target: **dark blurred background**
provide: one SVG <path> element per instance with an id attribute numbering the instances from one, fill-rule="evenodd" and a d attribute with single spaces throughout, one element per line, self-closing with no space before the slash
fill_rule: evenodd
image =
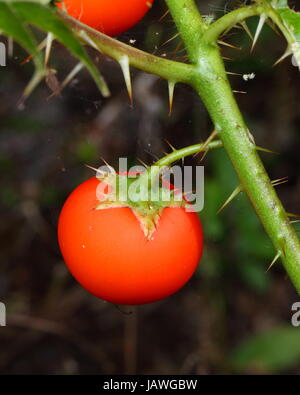
<path id="1" fill-rule="evenodd" d="M 15 44 L 14 55 L 0 71 L 0 161 L 1 177 L 0 200 L 1 209 L 0 232 L 1 267 L 0 274 L 0 301 L 7 306 L 7 327 L 0 327 L 0 373 L 17 374 L 111 374 L 118 373 L 165 374 L 300 373 L 300 329 L 291 326 L 291 305 L 299 299 L 279 262 L 267 271 L 274 256 L 274 251 L 247 199 L 241 195 L 217 216 L 216 212 L 237 185 L 237 180 L 225 153 L 221 150 L 208 153 L 203 161 L 205 168 L 205 206 L 200 215 L 205 231 L 205 251 L 197 272 L 190 282 L 178 293 L 158 303 L 136 307 L 115 306 L 97 299 L 80 287 L 67 271 L 58 248 L 56 233 L 58 215 L 67 196 L 78 185 L 94 174 L 83 165 L 100 166 L 103 158 L 115 166 L 119 157 L 128 157 L 133 165 L 139 159 L 151 163 L 169 149 L 165 139 L 178 148 L 206 140 L 212 130 L 212 124 L 196 93 L 190 87 L 176 86 L 172 116 L 168 115 L 167 82 L 133 69 L 134 105 L 130 105 L 119 66 L 116 62 L 89 51 L 103 71 L 112 92 L 110 99 L 103 99 L 86 71 L 82 71 L 59 96 L 49 98 L 52 92 L 47 83 L 42 83 L 21 109 L 17 102 L 33 71 L 32 62 L 24 62 L 27 54 Z M 278 187 L 278 192 L 288 212 L 299 213 L 300 182 L 299 169 L 300 124 L 299 103 L 300 74 L 289 58 L 276 67 L 271 67 L 286 49 L 285 41 L 266 25 L 252 55 L 251 42 L 244 30 L 234 29 L 228 34 L 226 41 L 242 49 L 223 48 L 227 70 L 242 74 L 229 76 L 234 90 L 247 92 L 236 96 L 257 144 L 280 154 L 260 154 L 272 179 L 288 176 L 289 182 Z M 169 14 L 161 19 L 167 9 L 163 1 L 156 1 L 152 10 L 142 22 L 119 38 L 151 53 L 185 61 L 185 51 L 178 38 L 164 45 L 176 32 Z M 61 45 L 55 44 L 50 61 L 51 68 L 58 70 L 56 76 L 61 82 L 76 63 Z M 198 1 L 203 14 L 219 16 L 236 6 L 236 1 Z M 258 18 L 252 18 L 247 25 L 254 33 Z M 255 78 L 247 83 L 241 76 L 255 72 Z M 201 157 L 187 160 L 188 164 L 198 164 Z"/>

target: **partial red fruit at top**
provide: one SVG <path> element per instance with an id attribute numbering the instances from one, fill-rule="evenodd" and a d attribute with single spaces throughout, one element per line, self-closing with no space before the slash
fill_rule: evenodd
<path id="1" fill-rule="evenodd" d="M 153 0 L 65 0 L 61 3 L 58 3 L 59 7 L 65 8 L 70 15 L 85 24 L 108 35 L 113 36 L 117 35 L 133 27 L 147 12 L 152 7 Z"/>
<path id="2" fill-rule="evenodd" d="M 113 303 L 133 305 L 154 302 L 173 294 L 186 284 L 196 269 L 202 253 L 203 239 L 201 225 L 198 215 L 193 212 L 186 212 L 184 208 L 164 208 L 158 226 L 150 240 L 145 237 L 140 224 L 133 212 L 130 208 L 114 208 L 95 210 L 99 202 L 96 197 L 96 191 L 101 181 L 92 178 L 78 186 L 68 198 L 60 215 L 58 229 L 58 235 L 60 247 L 67 266 L 79 283 L 90 292 L 100 298 Z"/>

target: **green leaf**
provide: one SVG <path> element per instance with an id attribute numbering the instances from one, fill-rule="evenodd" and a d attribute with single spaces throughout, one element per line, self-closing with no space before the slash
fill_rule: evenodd
<path id="1" fill-rule="evenodd" d="M 234 368 L 238 371 L 242 371 L 268 373 L 274 373 L 283 371 L 293 366 L 300 361 L 300 332 L 298 328 L 294 328 L 290 326 L 282 326 L 254 336 L 241 343 L 235 350 L 232 356 L 231 361 Z"/>
<path id="2" fill-rule="evenodd" d="M 39 63 L 36 65 L 38 70 L 44 68 L 42 55 L 37 49 L 37 44 L 33 39 L 33 35 L 28 26 L 29 24 L 37 27 L 47 33 L 51 32 L 55 38 L 59 41 L 76 57 L 85 65 L 94 79 L 103 96 L 107 97 L 110 94 L 108 88 L 103 78 L 89 57 L 83 46 L 80 42 L 74 35 L 70 28 L 66 26 L 57 13 L 55 7 L 45 5 L 49 0 L 30 1 L 6 0 L 0 0 L 0 29 L 20 43 L 28 52 L 39 57 Z M 27 42 L 29 37 L 31 37 L 31 43 Z"/>
<path id="3" fill-rule="evenodd" d="M 31 81 L 25 90 L 24 95 L 28 96 L 35 87 L 41 80 L 45 76 L 46 72 L 43 61 L 43 55 L 37 49 L 37 43 L 33 33 L 29 30 L 24 21 L 19 18 L 11 4 L 6 2 L 1 1 L 0 4 L 0 30 L 5 34 L 10 37 L 11 37 L 27 50 L 31 55 L 32 53 L 34 64 L 35 62 L 36 71 Z"/>

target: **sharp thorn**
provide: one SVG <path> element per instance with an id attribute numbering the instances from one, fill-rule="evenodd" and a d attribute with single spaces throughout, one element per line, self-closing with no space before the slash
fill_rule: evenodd
<path id="1" fill-rule="evenodd" d="M 83 63 L 79 62 L 71 71 L 63 81 L 61 85 L 60 91 L 69 84 L 74 77 L 82 70 L 84 66 Z"/>
<path id="2" fill-rule="evenodd" d="M 179 32 L 177 33 L 169 39 L 163 43 L 162 42 L 161 47 L 166 45 L 175 39 L 181 34 Z"/>
<path id="3" fill-rule="evenodd" d="M 233 72 L 226 72 L 226 74 L 231 75 L 242 76 L 242 74 Z"/>
<path id="4" fill-rule="evenodd" d="M 98 175 L 101 175 L 103 177 L 107 175 L 108 173 L 99 169 L 96 168 L 89 165 L 85 164 L 85 168 L 86 167 L 96 172 L 96 176 L 98 176 L 97 178 L 101 178 Z"/>
<path id="5" fill-rule="evenodd" d="M 242 26 L 242 27 L 246 32 L 252 41 L 254 40 L 254 38 L 246 22 L 247 21 L 244 21 L 239 24 Z"/>
<path id="6" fill-rule="evenodd" d="M 279 153 L 275 151 L 270 150 L 259 146 L 256 146 L 256 149 L 259 151 L 265 152 L 273 154 L 279 155 Z"/>
<path id="7" fill-rule="evenodd" d="M 227 57 L 223 56 L 222 59 L 228 61 L 233 61 L 234 59 Z"/>
<path id="8" fill-rule="evenodd" d="M 226 46 L 234 49 L 241 50 L 241 48 L 225 42 L 221 40 L 218 40 L 218 43 L 224 46 Z"/>
<path id="9" fill-rule="evenodd" d="M 204 153 L 203 154 L 200 161 L 202 161 L 205 157 L 208 151 L 207 146 L 208 148 L 209 143 L 220 133 L 217 131 L 215 129 L 203 144 L 201 148 L 201 151 L 197 152 L 193 157 L 196 157 L 200 152 Z"/>
<path id="10" fill-rule="evenodd" d="M 276 180 L 271 181 L 271 182 L 274 187 L 288 182 L 289 181 L 288 177 L 284 177 Z"/>
<path id="11" fill-rule="evenodd" d="M 130 100 L 132 106 L 133 103 L 132 92 L 132 87 L 130 71 L 129 57 L 127 55 L 123 55 L 119 60 L 119 63 L 121 67 L 123 74 L 126 86 Z"/>
<path id="12" fill-rule="evenodd" d="M 281 250 L 280 252 L 279 250 L 276 255 L 266 271 L 267 272 L 269 271 L 280 257 L 282 254 Z"/>
<path id="13" fill-rule="evenodd" d="M 242 187 L 239 185 L 240 186 L 236 187 L 229 197 L 222 206 L 218 209 L 217 214 L 218 214 L 233 200 L 238 194 L 242 192 Z"/>
<path id="14" fill-rule="evenodd" d="M 137 157 L 138 162 L 139 162 L 146 168 L 150 167 L 142 160 L 138 158 Z"/>
<path id="15" fill-rule="evenodd" d="M 300 218 L 300 215 L 298 214 L 288 213 L 287 211 L 286 215 L 289 217 L 296 218 Z"/>
<path id="16" fill-rule="evenodd" d="M 173 152 L 177 150 L 176 149 L 167 139 L 164 139 L 164 140 L 172 150 Z"/>
<path id="17" fill-rule="evenodd" d="M 54 38 L 52 33 L 48 33 L 46 40 L 45 58 L 45 65 L 47 66 L 49 60 L 52 47 L 53 39 Z"/>
<path id="18" fill-rule="evenodd" d="M 169 13 L 169 9 L 159 18 L 159 22 L 163 20 Z"/>
<path id="19" fill-rule="evenodd" d="M 174 91 L 176 83 L 177 82 L 169 81 L 168 80 L 168 85 L 169 101 L 169 116 L 171 115 L 173 107 Z"/>
<path id="20" fill-rule="evenodd" d="M 110 165 L 108 163 L 102 156 L 101 159 L 105 164 L 107 167 L 111 172 L 111 173 L 115 174 L 115 169 Z"/>
<path id="21" fill-rule="evenodd" d="M 292 52 L 289 47 L 288 47 L 284 53 L 273 65 L 273 67 L 274 67 L 280 63 L 289 56 L 292 55 Z"/>
<path id="22" fill-rule="evenodd" d="M 276 25 L 269 19 L 266 22 L 266 24 L 279 36 L 281 36 L 280 31 L 278 30 Z"/>
<path id="23" fill-rule="evenodd" d="M 245 94 L 247 94 L 247 92 L 245 91 L 233 90 L 234 93 Z"/>
<path id="24" fill-rule="evenodd" d="M 251 49 L 251 52 L 253 52 L 253 51 L 258 39 L 263 27 L 266 20 L 267 19 L 265 14 L 262 14 L 260 17 L 256 32 L 254 37 Z"/>

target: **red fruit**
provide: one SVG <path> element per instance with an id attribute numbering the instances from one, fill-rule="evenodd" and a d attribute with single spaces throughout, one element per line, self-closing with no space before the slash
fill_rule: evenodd
<path id="1" fill-rule="evenodd" d="M 57 3 L 60 8 L 65 8 L 70 15 L 85 24 L 108 35 L 113 36 L 117 35 L 127 30 L 135 25 L 147 12 L 152 7 L 153 0 L 82 0 L 65 0 L 61 3 Z"/>
<path id="2" fill-rule="evenodd" d="M 96 197 L 96 190 L 101 182 L 95 178 L 91 178 L 77 187 L 71 194 L 65 204 L 60 215 L 58 229 L 58 237 L 61 250 L 66 263 L 69 269 L 78 282 L 91 293 L 100 298 L 113 303 L 133 305 L 154 302 L 173 294 L 186 284 L 197 268 L 202 252 L 203 239 L 201 225 L 198 215 L 193 212 L 186 212 L 184 208 L 165 208 L 162 212 L 158 225 L 150 240 L 145 237 L 139 221 L 130 208 L 113 208 L 97 210 L 99 203 Z"/>

